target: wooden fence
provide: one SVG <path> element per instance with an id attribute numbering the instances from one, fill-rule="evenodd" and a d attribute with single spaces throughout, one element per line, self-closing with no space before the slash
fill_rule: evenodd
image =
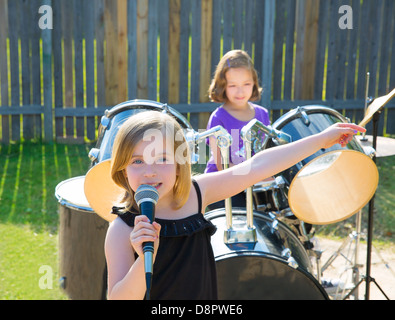
<path id="1" fill-rule="evenodd" d="M 362 120 L 364 111 L 366 72 L 370 72 L 369 95 L 374 98 L 384 95 L 395 87 L 395 4 L 392 0 L 137 0 L 0 0 L 0 138 L 3 143 L 20 140 L 43 139 L 47 141 L 80 142 L 95 140 L 100 117 L 106 109 L 126 100 L 143 99 L 165 102 L 185 114 L 195 129 L 205 128 L 208 114 L 218 105 L 208 102 L 207 91 L 214 69 L 222 54 L 233 48 L 242 48 L 252 56 L 264 89 L 261 104 L 270 109 L 273 122 L 284 112 L 299 105 L 320 104 L 339 110 L 355 122 Z M 395 133 L 395 103 L 390 100 L 380 118 L 379 134 Z"/>

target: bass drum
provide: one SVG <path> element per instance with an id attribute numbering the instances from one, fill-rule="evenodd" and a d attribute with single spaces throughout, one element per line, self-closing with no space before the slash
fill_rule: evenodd
<path id="1" fill-rule="evenodd" d="M 367 204 L 377 188 L 378 182 L 378 170 L 373 160 L 369 157 L 355 137 L 344 148 L 338 144 L 326 149 L 322 149 L 280 174 L 284 178 L 288 188 L 288 201 L 291 211 L 301 220 L 308 223 L 320 225 L 338 222 L 350 217 Z M 348 120 L 337 111 L 327 107 L 314 105 L 299 107 L 290 111 L 274 122 L 272 127 L 291 136 L 294 141 L 319 133 L 336 123 L 342 122 L 347 124 Z M 266 147 L 270 148 L 275 146 L 270 139 Z"/>
<path id="2" fill-rule="evenodd" d="M 245 243 L 225 244 L 223 236 L 226 229 L 226 213 L 224 208 L 205 213 L 205 218 L 209 220 L 218 228 L 211 241 L 216 262 L 218 282 L 218 297 L 222 300 L 232 299 L 239 300 L 324 300 L 329 299 L 324 289 L 318 282 L 311 273 L 311 266 L 308 254 L 299 240 L 287 226 L 280 221 L 274 220 L 259 212 L 254 212 L 254 225 L 256 229 L 257 237 L 257 243 Z M 232 221 L 234 230 L 246 224 L 246 211 L 241 208 L 233 208 L 232 213 Z"/>

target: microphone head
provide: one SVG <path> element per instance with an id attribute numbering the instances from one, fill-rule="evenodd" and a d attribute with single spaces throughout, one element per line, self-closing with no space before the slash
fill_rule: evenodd
<path id="1" fill-rule="evenodd" d="M 149 201 L 154 202 L 155 206 L 159 198 L 159 194 L 155 187 L 154 187 L 150 185 L 143 184 L 138 187 L 135 193 L 135 194 L 134 198 L 137 204 L 138 205 L 139 205 L 144 201 Z"/>

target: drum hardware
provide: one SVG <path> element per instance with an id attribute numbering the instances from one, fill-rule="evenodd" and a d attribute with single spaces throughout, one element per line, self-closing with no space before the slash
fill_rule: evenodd
<path id="1" fill-rule="evenodd" d="M 259 210 L 267 211 L 273 219 L 273 223 L 277 223 L 277 217 L 293 226 L 295 230 L 293 230 L 304 244 L 309 241 L 304 225 L 304 221 L 287 219 L 286 216 L 294 216 L 292 212 L 288 207 L 283 210 L 284 204 L 279 203 L 280 196 L 274 187 L 278 187 L 284 197 L 287 197 L 285 190 L 284 191 L 286 183 L 282 175 L 275 176 L 275 180 L 267 182 L 264 181 L 252 187 L 247 188 L 246 192 L 247 210 L 253 211 L 252 204 L 252 199 L 254 199 L 256 209 Z M 253 145 L 257 146 L 259 138 L 258 132 L 262 131 L 266 133 L 265 142 L 260 146 L 266 146 L 268 138 L 271 138 L 274 144 L 284 144 L 289 143 L 293 140 L 291 136 L 279 130 L 274 129 L 269 126 L 264 125 L 259 121 L 254 119 L 241 129 L 241 136 L 244 142 L 246 155 L 246 159 L 251 158 Z M 271 199 L 275 208 L 269 203 L 259 205 L 259 201 L 257 191 L 258 187 L 260 191 L 272 190 Z M 301 108 L 299 106 L 297 112 L 307 117 L 306 112 Z M 260 150 L 254 149 L 255 153 Z M 277 213 L 275 217 L 272 212 Z M 295 224 L 299 224 L 298 228 Z"/>
<path id="2" fill-rule="evenodd" d="M 347 237 L 344 241 L 339 247 L 328 259 L 321 268 L 321 275 L 324 274 L 325 270 L 334 262 L 339 255 L 340 255 L 350 264 L 350 268 L 346 266 L 340 275 L 340 279 L 344 273 L 348 270 L 352 269 L 352 281 L 355 286 L 360 278 L 360 273 L 359 271 L 362 266 L 359 262 L 359 251 L 361 232 L 361 223 L 362 209 L 356 215 L 356 230 L 349 233 Z M 339 289 L 338 287 L 334 296 L 335 299 L 344 297 L 346 289 L 346 285 L 342 290 L 342 293 L 339 293 Z M 355 300 L 358 300 L 358 291 L 354 291 L 354 296 Z M 348 247 L 347 254 L 341 253 Z M 354 248 L 352 249 L 353 244 L 354 244 Z"/>
<path id="3" fill-rule="evenodd" d="M 243 140 L 245 148 L 245 157 L 248 161 L 252 156 L 253 145 L 255 153 L 260 150 L 256 148 L 260 143 L 261 138 L 258 133 L 262 131 L 266 134 L 265 139 L 262 145 L 266 145 L 268 139 L 271 138 L 279 144 L 285 144 L 291 142 L 292 140 L 290 136 L 272 128 L 268 126 L 263 125 L 260 121 L 256 119 L 252 119 L 247 125 L 242 128 L 241 132 L 241 136 Z M 246 189 L 246 210 L 250 220 L 248 221 L 249 225 L 253 225 L 253 196 L 257 195 L 253 191 L 253 187 L 251 186 Z M 270 214 L 273 219 L 271 230 L 277 230 L 277 226 L 278 222 L 276 218 L 271 214 Z M 273 200 L 278 209 L 279 205 L 275 196 L 272 196 Z M 271 204 L 264 204 L 265 211 Z M 279 183 L 285 182 L 279 178 Z M 256 204 L 258 202 L 256 198 Z"/>
<path id="4" fill-rule="evenodd" d="M 346 295 L 344 299 L 347 299 L 359 286 L 362 282 L 366 281 L 365 294 L 365 300 L 369 300 L 370 296 L 370 283 L 373 282 L 388 301 L 389 298 L 378 284 L 375 279 L 371 277 L 371 257 L 372 249 L 373 227 L 374 203 L 375 197 L 374 193 L 373 196 L 369 202 L 368 219 L 367 249 L 366 273 L 350 292 Z M 385 104 L 395 96 L 395 88 L 391 92 L 384 96 L 375 99 L 366 110 L 366 113 L 364 118 L 359 125 L 364 127 L 373 117 L 373 135 L 372 144 L 373 149 L 377 150 L 378 124 L 381 110 Z M 374 155 L 372 159 L 375 164 L 376 162 L 376 156 Z"/>
<path id="5" fill-rule="evenodd" d="M 266 146 L 268 139 L 271 138 L 274 144 L 279 145 L 286 144 L 292 142 L 292 137 L 288 134 L 284 132 L 277 130 L 271 126 L 267 126 L 263 125 L 263 123 L 256 119 L 252 119 L 247 125 L 243 127 L 241 131 L 241 135 L 244 141 L 250 141 L 254 146 L 254 150 L 262 150 L 262 147 Z M 256 139 L 259 131 L 263 131 L 266 135 L 265 139 L 261 146 L 256 145 L 260 142 Z"/>
<path id="6" fill-rule="evenodd" d="M 226 223 L 226 229 L 224 232 L 224 243 L 233 246 L 243 244 L 243 246 L 248 246 L 253 248 L 256 242 L 256 231 L 253 225 L 253 220 L 252 211 L 247 211 L 247 224 L 241 224 L 233 225 L 232 212 L 232 205 L 231 198 L 225 199 Z M 195 134 L 194 139 L 197 144 L 201 139 L 205 139 L 210 136 L 215 136 L 217 140 L 217 145 L 220 149 L 223 167 L 226 170 L 229 166 L 229 149 L 232 143 L 232 136 L 221 126 L 216 126 L 204 132 Z"/>
<path id="7" fill-rule="evenodd" d="M 295 269 L 297 269 L 299 266 L 295 259 L 292 257 L 292 253 L 290 249 L 289 248 L 285 248 L 281 253 L 281 256 L 287 260 L 288 265 Z"/>
<path id="8" fill-rule="evenodd" d="M 299 105 L 296 109 L 296 114 L 300 117 L 302 118 L 303 123 L 307 126 L 311 125 L 309 124 L 311 123 L 309 118 L 304 108 L 305 107 L 300 107 Z"/>

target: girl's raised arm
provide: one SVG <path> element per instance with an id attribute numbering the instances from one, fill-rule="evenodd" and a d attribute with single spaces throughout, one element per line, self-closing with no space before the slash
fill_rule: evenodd
<path id="1" fill-rule="evenodd" d="M 284 145 L 264 150 L 258 153 L 248 160 L 242 163 L 220 172 L 201 175 L 196 178 L 202 191 L 204 207 L 211 203 L 230 197 L 261 181 L 278 173 L 292 166 L 323 148 L 328 148 L 339 142 L 343 147 L 352 139 L 354 134 L 358 131 L 365 132 L 364 128 L 354 124 L 342 123 L 336 123 L 320 133 L 306 137 L 300 140 Z"/>

